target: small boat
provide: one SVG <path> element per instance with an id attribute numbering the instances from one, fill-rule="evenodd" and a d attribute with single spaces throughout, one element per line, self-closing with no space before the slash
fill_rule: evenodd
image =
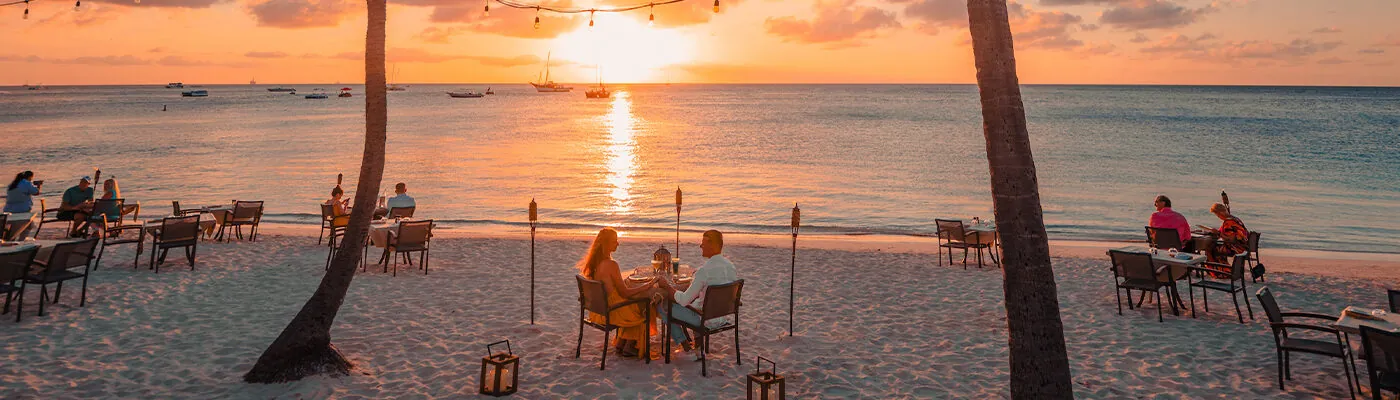
<path id="1" fill-rule="evenodd" d="M 182 92 L 182 97 L 207 97 L 209 91 L 202 89 L 187 91 Z"/>
<path id="2" fill-rule="evenodd" d="M 537 80 L 541 82 L 529 82 L 538 92 L 545 93 L 550 93 L 569 92 L 574 88 L 555 83 L 550 79 L 549 74 L 550 61 L 552 57 L 552 52 L 547 55 L 545 67 L 541 77 Z"/>
<path id="3" fill-rule="evenodd" d="M 268 88 L 267 91 L 272 92 L 295 92 L 296 89 L 292 88 L 281 87 L 279 86 L 280 87 Z"/>
<path id="4" fill-rule="evenodd" d="M 391 83 L 387 85 L 386 90 L 389 91 L 406 91 L 407 87 Z M 396 64 L 395 64 L 392 72 L 391 81 L 397 80 L 398 69 Z"/>
<path id="5" fill-rule="evenodd" d="M 166 85 L 165 88 L 169 89 L 170 88 L 184 88 L 184 84 L 180 82 L 171 82 Z"/>
<path id="6" fill-rule="evenodd" d="M 489 95 L 494 95 L 494 94 L 493 90 L 489 87 L 488 88 L 484 94 Z"/>
<path id="7" fill-rule="evenodd" d="M 469 91 L 447 92 L 450 97 L 455 98 L 480 98 L 486 95 L 483 93 L 478 93 L 474 92 L 467 90 Z"/>
<path id="8" fill-rule="evenodd" d="M 352 96 L 351 92 L 351 88 L 346 87 L 341 89 L 339 95 L 338 93 L 338 97 L 347 98 Z"/>
<path id="9" fill-rule="evenodd" d="M 326 99 L 329 97 L 324 91 L 324 89 L 314 89 L 312 93 L 304 96 L 305 99 Z"/>
<path id="10" fill-rule="evenodd" d="M 256 79 L 254 78 L 250 80 L 249 84 L 252 85 L 257 85 Z"/>
<path id="11" fill-rule="evenodd" d="M 601 77 L 601 72 L 599 68 L 599 79 L 598 88 L 590 89 L 585 92 L 586 98 L 593 98 L 604 99 L 610 97 L 611 93 L 603 84 Z"/>

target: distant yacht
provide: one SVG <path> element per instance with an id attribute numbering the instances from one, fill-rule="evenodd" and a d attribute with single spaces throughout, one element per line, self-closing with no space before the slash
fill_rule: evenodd
<path id="1" fill-rule="evenodd" d="M 208 91 L 203 89 L 187 91 L 182 92 L 182 97 L 208 97 Z"/>
<path id="2" fill-rule="evenodd" d="M 249 84 L 252 85 L 257 85 L 256 79 L 254 78 L 250 80 Z"/>
<path id="3" fill-rule="evenodd" d="M 590 89 L 585 92 L 586 98 L 610 98 L 611 93 L 604 85 L 601 78 L 601 71 L 599 67 L 598 74 L 599 79 L 598 84 L 598 88 Z"/>
<path id="4" fill-rule="evenodd" d="M 554 82 L 550 79 L 549 71 L 550 67 L 550 61 L 552 57 L 552 51 L 547 56 L 544 70 L 542 73 L 542 78 L 538 79 L 541 82 L 531 82 L 530 84 L 539 92 L 550 93 L 565 92 L 569 92 L 574 88 L 562 85 Z"/>
<path id="5" fill-rule="evenodd" d="M 326 99 L 329 97 L 324 91 L 324 89 L 318 89 L 313 89 L 313 93 L 304 96 L 305 99 Z"/>
<path id="6" fill-rule="evenodd" d="M 489 87 L 488 88 L 484 94 L 489 95 L 494 95 L 494 94 L 493 90 Z"/>
<path id="7" fill-rule="evenodd" d="M 295 92 L 296 90 L 295 88 L 279 87 L 269 88 L 268 87 L 267 91 L 272 92 Z"/>
<path id="8" fill-rule="evenodd" d="M 180 82 L 171 82 L 164 86 L 168 89 L 173 88 L 184 88 L 184 84 Z"/>
<path id="9" fill-rule="evenodd" d="M 469 90 L 467 91 L 450 91 L 446 93 L 453 98 L 480 98 L 486 95 L 483 93 L 477 93 Z"/>
<path id="10" fill-rule="evenodd" d="M 407 87 L 398 85 L 393 83 L 389 83 L 386 88 L 387 91 L 406 91 Z M 392 82 L 397 80 L 398 69 L 396 64 L 395 64 L 390 80 Z"/>

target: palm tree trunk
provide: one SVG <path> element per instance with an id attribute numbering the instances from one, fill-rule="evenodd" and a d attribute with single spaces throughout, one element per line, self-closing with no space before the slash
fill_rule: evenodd
<path id="1" fill-rule="evenodd" d="M 335 258 L 316 291 L 285 329 L 260 357 L 252 369 L 243 377 L 249 383 L 268 383 L 292 381 L 318 374 L 348 374 L 353 365 L 340 354 L 331 343 L 330 330 L 359 264 L 384 169 L 387 117 L 385 46 L 386 0 L 367 0 L 368 16 L 365 57 L 366 113 L 365 145 L 355 196 L 355 201 L 345 237 Z"/>
<path id="2" fill-rule="evenodd" d="M 1016 399 L 1072 399 L 1073 392 L 1056 289 L 1038 190 L 1038 184 L 1016 70 L 1013 43 L 1005 0 L 968 0 L 969 19 L 984 123 L 984 129 L 996 220 L 1004 251 L 1003 265 L 1005 304 L 1007 314 L 1011 396 Z"/>

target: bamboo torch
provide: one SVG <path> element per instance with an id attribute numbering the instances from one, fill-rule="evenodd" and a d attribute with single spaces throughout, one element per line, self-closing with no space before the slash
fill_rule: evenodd
<path id="1" fill-rule="evenodd" d="M 676 228 L 675 245 L 677 259 L 680 255 L 679 238 L 680 217 L 682 206 L 682 192 L 679 185 L 675 193 L 676 217 Z"/>
<path id="2" fill-rule="evenodd" d="M 533 197 L 528 207 L 528 214 L 530 230 L 531 244 L 531 281 L 530 304 L 530 323 L 534 326 L 535 320 L 535 237 L 538 218 L 537 205 Z"/>
<path id="3" fill-rule="evenodd" d="M 795 255 L 797 240 L 800 228 L 800 209 L 796 202 L 792 211 L 791 223 L 792 243 L 792 254 L 790 276 L 790 294 L 789 325 L 789 336 L 793 336 L 794 328 L 795 290 Z"/>

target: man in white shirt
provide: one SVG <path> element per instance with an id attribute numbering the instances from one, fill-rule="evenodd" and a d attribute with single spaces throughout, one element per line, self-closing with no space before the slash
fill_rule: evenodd
<path id="1" fill-rule="evenodd" d="M 386 202 L 386 207 L 383 214 L 388 216 L 390 211 L 396 208 L 403 208 L 416 207 L 414 199 L 406 194 L 407 190 L 405 182 L 396 183 L 395 190 L 396 195 L 390 198 Z"/>
<path id="2" fill-rule="evenodd" d="M 705 290 L 710 286 L 732 283 L 737 280 L 736 268 L 728 259 L 721 254 L 723 249 L 723 238 L 721 232 L 713 229 L 703 233 L 701 245 L 702 255 L 707 259 L 703 266 L 696 270 L 692 282 L 685 291 L 677 291 L 663 280 L 664 288 L 675 302 L 670 310 L 673 317 L 693 325 L 700 325 L 701 317 L 695 310 L 703 310 Z M 693 347 L 683 326 L 678 324 L 671 324 L 671 339 L 688 351 Z M 707 326 L 715 327 L 730 323 L 728 316 L 705 321 Z"/>

